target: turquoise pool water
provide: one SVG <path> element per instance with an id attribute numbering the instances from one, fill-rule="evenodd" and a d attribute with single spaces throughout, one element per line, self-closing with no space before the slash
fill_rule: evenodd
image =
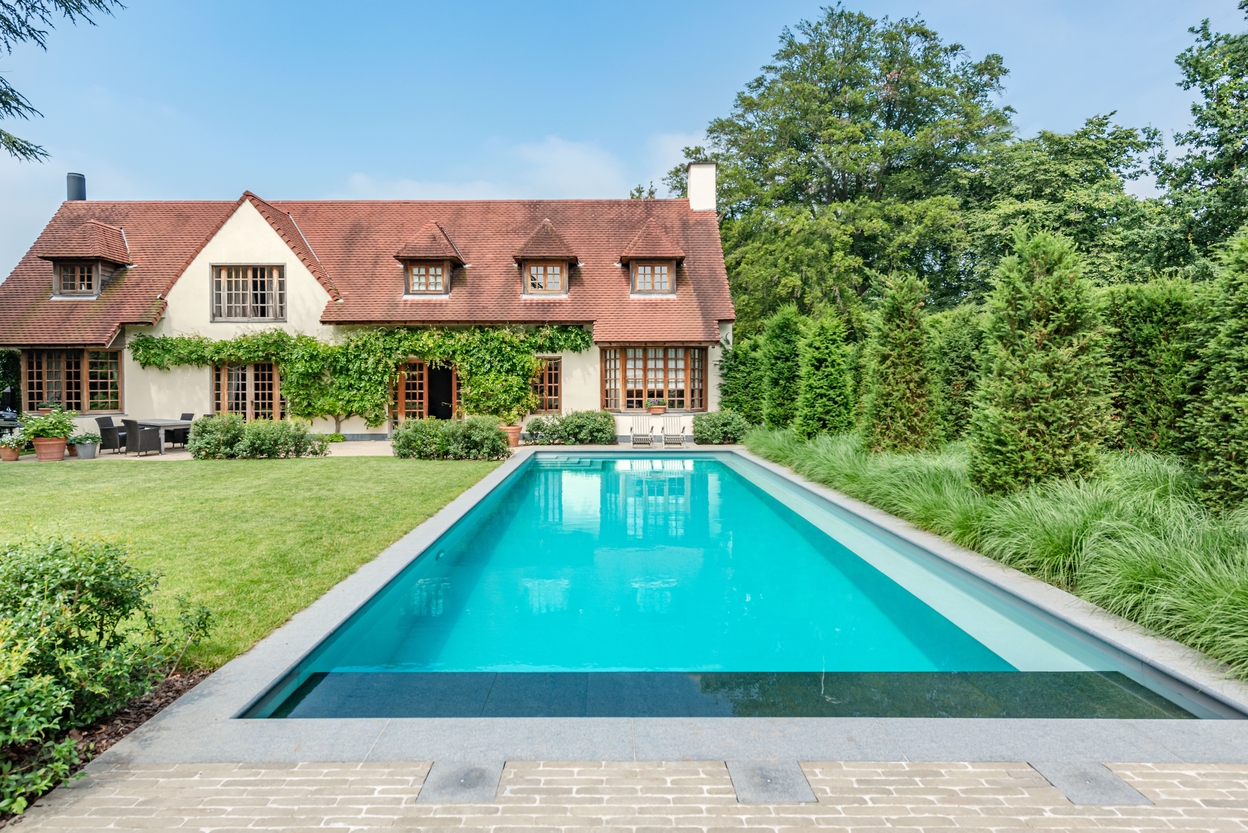
<path id="1" fill-rule="evenodd" d="M 1077 680 L 1165 713 L 1138 716 L 1190 716 L 1134 681 L 1115 660 L 966 582 L 933 560 L 884 538 L 868 525 L 738 458 L 711 454 L 613 455 L 536 457 L 508 479 L 326 641 L 248 716 L 308 716 L 428 713 L 428 700 L 486 703 L 493 689 L 516 688 L 520 713 L 548 713 L 552 697 L 591 703 L 594 689 L 611 693 L 610 713 L 648 713 L 673 698 L 721 705 L 675 705 L 676 713 L 735 713 L 730 690 L 777 691 L 758 700 L 802 700 L 791 692 L 820 686 L 817 710 L 845 700 L 827 695 L 828 680 L 853 688 L 867 704 L 881 696 L 930 701 L 928 691 L 972 689 L 999 702 L 1012 696 L 991 693 L 1034 676 L 1037 684 L 1065 692 Z M 620 686 L 637 688 L 644 703 L 619 705 Z M 475 713 L 471 704 L 446 713 Z"/>

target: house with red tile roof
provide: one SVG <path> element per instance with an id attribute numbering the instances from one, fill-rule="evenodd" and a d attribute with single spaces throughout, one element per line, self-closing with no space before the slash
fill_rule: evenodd
<path id="1" fill-rule="evenodd" d="M 603 409 L 617 413 L 621 435 L 650 398 L 667 399 L 670 413 L 694 413 L 717 408 L 719 351 L 731 342 L 733 315 L 715 207 L 714 164 L 690 165 L 690 198 L 655 200 L 336 201 L 269 201 L 247 191 L 235 201 L 65 201 L 0 289 L 0 347 L 21 349 L 23 408 L 50 401 L 80 412 L 83 420 L 110 414 L 142 419 L 234 411 L 248 418 L 281 416 L 281 368 L 271 364 L 144 369 L 125 348 L 134 335 L 196 335 L 218 340 L 274 329 L 330 341 L 363 326 L 573 325 L 592 330 L 594 346 L 586 352 L 543 356 L 543 371 L 534 382 L 544 412 Z M 453 415 L 457 399 L 455 370 L 413 362 L 400 368 L 392 419 Z M 356 418 L 342 427 L 348 434 L 386 436 Z"/>

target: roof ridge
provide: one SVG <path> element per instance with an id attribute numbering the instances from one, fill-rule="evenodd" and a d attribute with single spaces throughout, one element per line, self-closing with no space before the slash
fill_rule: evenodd
<path id="1" fill-rule="evenodd" d="M 290 212 L 283 212 L 278 207 L 249 191 L 245 191 L 240 201 L 245 200 L 250 202 L 284 241 L 291 250 L 304 264 L 334 300 L 341 300 L 342 296 L 332 278 L 313 250 Z M 264 208 L 274 213 L 288 218 L 295 227 L 304 246 L 299 246 Z M 305 246 L 309 257 L 304 254 Z"/>

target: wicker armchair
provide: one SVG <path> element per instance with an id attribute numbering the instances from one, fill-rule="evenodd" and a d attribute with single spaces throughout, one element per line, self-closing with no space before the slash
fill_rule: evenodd
<path id="1" fill-rule="evenodd" d="M 126 430 L 126 453 L 128 454 L 133 451 L 140 455 L 149 452 L 155 452 L 160 453 L 161 447 L 159 429 L 154 427 L 140 428 L 136 420 L 122 420 Z"/>
<path id="2" fill-rule="evenodd" d="M 126 432 L 115 426 L 112 417 L 95 417 L 101 438 L 101 448 L 106 450 L 110 449 L 117 453 L 125 447 L 126 441 Z"/>
<path id="3" fill-rule="evenodd" d="M 184 448 L 189 440 L 190 428 L 181 428 L 179 429 L 166 429 L 165 435 L 167 441 L 172 447 L 181 444 Z M 180 419 L 186 421 L 192 421 L 196 418 L 193 413 L 182 413 Z"/>

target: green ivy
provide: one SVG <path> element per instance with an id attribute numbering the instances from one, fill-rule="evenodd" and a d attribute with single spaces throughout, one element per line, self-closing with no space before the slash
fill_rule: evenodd
<path id="1" fill-rule="evenodd" d="M 200 336 L 134 336 L 128 346 L 135 360 L 144 368 L 169 369 L 176 366 L 210 366 L 231 363 L 273 362 L 281 366 L 282 390 L 291 414 L 300 418 L 362 416 L 371 427 L 388 419 L 391 393 L 401 363 L 415 357 L 436 366 L 454 364 L 462 382 L 462 404 L 467 412 L 495 416 L 510 423 L 521 417 L 534 406 L 531 381 L 538 368 L 538 353 L 584 352 L 592 346 L 592 332 L 578 326 L 519 327 L 519 326 L 462 328 L 363 328 L 350 331 L 342 341 L 332 345 L 308 336 L 273 330 L 217 341 Z"/>

